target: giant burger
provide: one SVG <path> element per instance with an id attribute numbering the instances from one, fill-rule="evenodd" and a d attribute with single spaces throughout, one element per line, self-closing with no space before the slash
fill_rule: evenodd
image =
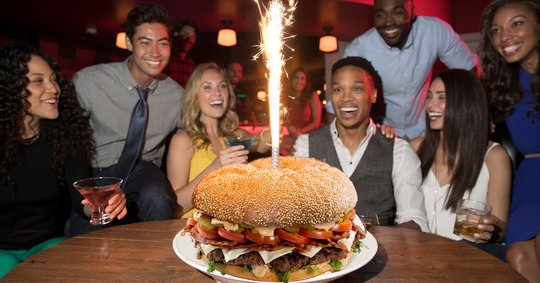
<path id="1" fill-rule="evenodd" d="M 360 248 L 360 241 L 366 233 L 352 221 L 355 215 L 354 208 L 357 201 L 357 195 L 353 184 L 341 171 L 322 162 L 311 159 L 287 157 L 279 157 L 279 168 L 271 169 L 271 158 L 259 159 L 249 164 L 226 166 L 214 171 L 203 178 L 196 188 L 193 195 L 193 203 L 197 210 L 189 219 L 182 233 L 189 233 L 195 241 L 201 256 L 209 265 L 209 271 L 218 270 L 223 273 L 252 280 L 265 281 L 295 281 L 317 276 L 328 271 L 338 270 L 347 263 L 353 251 Z"/>

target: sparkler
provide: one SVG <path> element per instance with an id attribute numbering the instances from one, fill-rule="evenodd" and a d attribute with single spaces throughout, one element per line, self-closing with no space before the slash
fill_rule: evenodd
<path id="1" fill-rule="evenodd" d="M 270 120 L 270 124 L 272 147 L 272 153 L 271 157 L 272 163 L 272 168 L 277 168 L 279 164 L 279 143 L 280 121 L 280 95 L 282 88 L 281 79 L 282 71 L 284 68 L 285 60 L 283 54 L 286 39 L 294 36 L 285 36 L 285 28 L 291 26 L 293 22 L 293 13 L 296 7 L 297 0 L 289 0 L 287 8 L 282 4 L 280 0 L 271 0 L 267 8 L 265 6 L 263 14 L 259 0 L 254 0 L 257 4 L 261 17 L 260 27 L 262 40 L 259 53 L 255 55 L 255 60 L 263 53 L 267 70 Z"/>

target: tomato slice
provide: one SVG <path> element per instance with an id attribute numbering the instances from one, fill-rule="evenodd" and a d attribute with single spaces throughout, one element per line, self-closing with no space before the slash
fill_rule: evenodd
<path id="1" fill-rule="evenodd" d="M 213 230 L 215 231 L 209 230 L 205 230 L 205 229 L 201 227 L 199 223 L 198 224 L 197 222 L 196 227 L 198 231 L 204 238 L 212 240 L 217 240 L 221 239 L 221 237 L 218 233 L 218 230 Z"/>
<path id="2" fill-rule="evenodd" d="M 241 233 L 236 233 L 228 231 L 223 227 L 219 227 L 218 230 L 218 234 L 222 237 L 228 240 L 240 243 L 244 243 L 248 241 L 245 236 Z"/>
<path id="3" fill-rule="evenodd" d="M 248 229 L 245 229 L 243 233 L 246 237 L 248 239 L 251 241 L 262 244 L 277 245 L 280 241 L 279 237 L 273 236 L 263 236 L 258 233 L 252 231 Z"/>
<path id="4" fill-rule="evenodd" d="M 301 235 L 314 239 L 318 239 L 325 240 L 330 238 L 333 234 L 332 230 L 327 230 L 329 231 L 317 229 L 305 229 L 301 228 L 299 232 Z"/>
<path id="5" fill-rule="evenodd" d="M 336 223 L 336 224 L 332 229 L 332 231 L 339 232 L 346 232 L 351 230 L 352 228 L 352 223 L 350 219 L 345 219 L 344 221 L 340 223 Z"/>
<path id="6" fill-rule="evenodd" d="M 186 226 L 194 226 L 197 224 L 197 220 L 196 222 L 192 217 L 189 217 L 187 221 Z"/>
<path id="7" fill-rule="evenodd" d="M 298 244 L 306 244 L 309 242 L 309 238 L 298 234 L 296 233 L 291 233 L 286 231 L 282 229 L 276 229 L 276 235 L 282 239 L 283 239 L 290 242 Z"/>

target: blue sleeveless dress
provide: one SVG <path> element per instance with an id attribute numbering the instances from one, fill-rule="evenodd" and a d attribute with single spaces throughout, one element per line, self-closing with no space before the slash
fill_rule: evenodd
<path id="1" fill-rule="evenodd" d="M 535 237 L 540 231 L 540 157 L 534 158 L 525 158 L 520 164 L 514 178 L 509 218 L 506 235 L 506 242 L 508 245 L 518 241 L 526 241 Z M 535 119 L 529 119 L 527 115 L 536 102 L 531 93 L 531 83 L 533 75 L 528 73 L 522 68 L 519 75 L 521 85 L 525 91 L 523 100 L 515 105 L 515 110 L 506 120 L 513 142 L 517 149 L 524 155 L 531 154 L 540 153 L 540 116 Z"/>

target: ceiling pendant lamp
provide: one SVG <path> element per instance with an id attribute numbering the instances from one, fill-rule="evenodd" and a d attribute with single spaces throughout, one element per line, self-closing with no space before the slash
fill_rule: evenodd
<path id="1" fill-rule="evenodd" d="M 126 42 L 126 33 L 124 32 L 118 32 L 116 38 L 116 46 L 119 48 L 123 49 L 127 49 Z"/>
<path id="2" fill-rule="evenodd" d="M 319 43 L 319 50 L 323 52 L 334 52 L 338 50 L 338 45 L 337 38 L 334 36 L 330 34 L 333 28 L 331 27 L 324 27 L 323 30 L 325 31 L 325 35 L 320 38 Z"/>
<path id="3" fill-rule="evenodd" d="M 230 20 L 226 20 L 222 21 L 224 28 L 220 30 L 219 29 L 218 35 L 217 42 L 219 45 L 228 47 L 236 45 L 237 42 L 236 37 L 236 31 L 230 28 L 231 24 L 232 26 L 232 21 Z"/>

